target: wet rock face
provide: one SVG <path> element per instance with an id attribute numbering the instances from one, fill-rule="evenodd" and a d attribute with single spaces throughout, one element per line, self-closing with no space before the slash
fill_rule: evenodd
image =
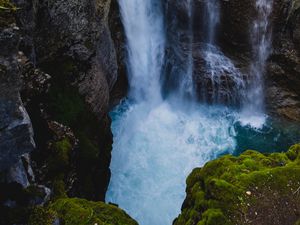
<path id="1" fill-rule="evenodd" d="M 110 172 L 109 168 L 112 144 L 112 137 L 108 112 L 110 104 L 114 104 L 115 99 L 121 99 L 126 94 L 126 73 L 123 59 L 124 55 L 122 27 L 117 8 L 117 1 L 103 0 L 82 1 L 72 0 L 62 1 L 12 0 L 19 9 L 13 15 L 0 12 L 0 169 L 0 192 L 7 195 L 0 197 L 0 212 L 9 212 L 4 218 L 0 218 L 0 224 L 9 224 L 13 220 L 14 210 L 25 210 L 26 217 L 16 219 L 23 223 L 28 220 L 28 206 L 41 205 L 53 198 L 72 196 L 80 197 L 92 200 L 104 200 L 110 177 Z M 119 70 L 122 70 L 122 80 L 119 79 Z M 33 151 L 30 156 L 26 155 L 26 161 L 24 154 Z M 12 28 L 15 22 L 20 28 Z M 36 135 L 33 143 L 33 129 Z M 20 91 L 24 104 L 21 102 Z M 118 79 L 120 85 L 115 85 Z"/>
<path id="2" fill-rule="evenodd" d="M 111 34 L 112 38 L 114 42 L 117 58 L 118 68 L 118 78 L 110 94 L 110 105 L 113 106 L 117 105 L 124 96 L 126 96 L 128 89 L 127 69 L 126 66 L 126 46 L 125 33 L 122 21 L 121 16 L 119 5 L 117 0 L 112 0 L 110 5 L 109 22 L 109 27 Z"/>
<path id="3" fill-rule="evenodd" d="M 272 51 L 269 57 L 265 77 L 265 100 L 268 113 L 293 120 L 299 121 L 300 115 L 300 93 L 299 89 L 300 81 L 300 0 L 273 0 L 273 11 L 270 17 L 270 22 L 273 26 L 271 31 L 273 35 Z M 207 71 L 202 43 L 206 41 L 206 26 L 204 21 L 206 21 L 204 5 L 206 1 L 192 1 L 193 5 L 193 31 L 192 38 L 188 28 L 190 22 L 187 12 L 187 5 L 186 1 L 170 0 L 165 4 L 167 27 L 167 37 L 168 41 L 167 50 L 166 74 L 174 74 L 166 78 L 166 89 L 170 89 L 178 87 L 181 79 L 177 74 L 185 74 L 187 66 L 187 58 L 192 50 L 194 71 L 193 73 L 199 99 L 202 99 L 201 94 L 203 86 L 208 88 L 206 90 L 208 102 L 211 102 L 213 93 L 210 75 Z M 245 0 L 221 0 L 219 5 L 220 15 L 220 22 L 216 27 L 215 40 L 226 58 L 230 59 L 246 81 L 248 76 L 252 58 L 251 47 L 251 29 L 252 23 L 257 14 L 255 7 L 255 1 Z M 234 71 L 224 71 L 218 73 L 219 81 L 219 89 L 221 102 L 227 104 L 232 104 L 232 100 L 228 99 L 228 91 L 234 93 L 234 85 L 231 79 Z M 191 37 L 193 41 L 191 50 L 189 44 Z"/>
<path id="4" fill-rule="evenodd" d="M 30 119 L 24 107 L 20 97 L 21 81 L 21 76 L 18 65 L 17 58 L 17 48 L 19 41 L 19 37 L 17 28 L 7 28 L 1 29 L 0 27 L 0 171 L 9 168 L 19 161 L 20 157 L 24 154 L 33 151 L 35 144 L 33 140 L 33 132 Z"/>
<path id="5" fill-rule="evenodd" d="M 273 12 L 270 19 L 272 26 L 273 40 L 272 47 L 272 51 L 268 61 L 267 69 L 265 77 L 265 89 L 267 109 L 272 114 L 294 120 L 299 121 L 300 115 L 300 94 L 299 90 L 300 80 L 300 71 L 299 67 L 300 63 L 299 32 L 300 21 L 299 0 L 288 0 L 284 1 L 274 0 L 273 5 Z M 251 53 L 250 33 L 249 21 L 256 16 L 254 7 L 255 1 L 241 0 L 234 0 L 232 1 L 221 1 L 221 6 L 222 16 L 220 28 L 221 28 L 219 40 L 222 47 L 227 54 L 234 56 L 241 65 L 243 65 L 242 60 L 239 60 L 236 56 L 247 59 Z M 250 60 L 249 58 L 246 62 Z"/>
<path id="6" fill-rule="evenodd" d="M 270 57 L 267 70 L 267 102 L 269 110 L 275 114 L 280 115 L 292 120 L 300 121 L 300 92 L 299 88 L 300 82 L 300 53 L 299 42 L 300 6 L 298 0 L 291 0 L 293 1 L 288 1 L 283 4 L 281 13 L 274 21 L 275 25 L 273 43 L 273 51 Z M 285 18 L 284 23 L 279 23 L 280 19 Z"/>
<path id="7" fill-rule="evenodd" d="M 295 0 L 291 12 L 290 10 L 290 15 L 289 20 L 291 25 L 293 29 L 292 30 L 292 35 L 294 44 L 296 45 L 298 50 L 300 49 L 300 12 L 299 14 L 300 8 L 300 2 L 299 0 Z"/>
<path id="8" fill-rule="evenodd" d="M 221 29 L 219 38 L 223 45 L 232 47 L 244 50 L 252 48 L 251 47 L 249 42 L 250 40 L 249 34 L 250 36 L 251 23 L 248 21 L 252 21 L 255 16 L 255 1 L 243 0 L 233 0 L 231 1 L 221 1 L 221 22 L 220 29 Z"/>
<path id="9" fill-rule="evenodd" d="M 251 50 L 251 38 L 250 40 L 252 22 L 257 15 L 256 6 L 255 7 L 256 1 L 242 0 L 232 0 L 228 1 L 224 0 L 220 2 L 220 8 L 221 12 L 220 27 L 219 25 L 220 30 L 218 39 L 222 47 L 226 49 L 231 48 L 235 48 L 235 51 L 243 52 Z M 273 12 L 270 19 L 270 22 L 273 23 L 273 30 L 276 32 L 282 32 L 282 26 L 285 24 L 286 12 L 292 0 L 273 0 Z"/>
<path id="10" fill-rule="evenodd" d="M 192 66 L 192 77 L 197 99 L 202 102 L 211 103 L 216 103 L 236 105 L 240 105 L 243 98 L 239 92 L 241 88 L 243 79 L 242 75 L 231 61 L 234 59 L 229 54 L 225 56 L 218 47 L 221 34 L 222 26 L 224 26 L 223 21 L 219 23 L 213 24 L 214 28 L 209 27 L 207 4 L 208 1 L 191 1 L 189 6 L 188 1 L 170 0 L 165 3 L 165 9 L 167 28 L 166 26 L 167 33 L 166 70 L 165 89 L 168 93 L 175 89 L 179 89 L 183 81 L 187 75 L 188 68 Z M 222 4 L 215 7 L 222 12 Z M 215 31 L 209 32 L 212 28 Z M 211 38 L 216 40 L 210 40 Z"/>
<path id="11" fill-rule="evenodd" d="M 28 57 L 46 72 L 50 72 L 49 67 L 56 66 L 52 64 L 63 64 L 66 58 L 76 62 L 76 67 L 77 73 L 70 78 L 70 83 L 78 87 L 80 92 L 86 99 L 94 113 L 100 118 L 108 111 L 109 95 L 118 77 L 118 66 L 114 43 L 112 39 L 108 24 L 111 0 L 83 1 L 63 1 L 59 0 L 53 1 L 34 2 L 30 3 L 19 0 L 15 2 L 23 10 L 18 11 L 19 18 L 19 22 L 25 35 L 21 46 Z M 51 72 L 54 72 L 52 67 Z"/>
<path id="12" fill-rule="evenodd" d="M 26 106 L 30 114 L 36 136 L 37 149 L 35 153 L 37 162 L 44 157 L 43 151 L 48 149 L 47 143 L 53 141 L 52 132 L 48 125 L 48 121 L 57 121 L 61 124 L 71 128 L 79 142 L 78 158 L 71 161 L 75 168 L 73 173 L 75 177 L 71 195 L 96 200 L 103 200 L 109 180 L 110 174 L 109 168 L 112 139 L 108 114 L 110 104 L 117 98 L 113 93 L 117 82 L 121 58 L 117 58 L 116 51 L 121 52 L 121 39 L 110 37 L 119 34 L 120 26 L 112 26 L 115 30 L 112 36 L 109 26 L 114 22 L 108 20 L 115 15 L 111 14 L 111 5 L 118 2 L 107 0 L 85 1 L 72 0 L 34 1 L 15 0 L 16 5 L 21 9 L 17 12 L 17 23 L 21 27 L 22 37 L 20 48 L 29 59 L 31 63 L 23 62 L 24 89 L 22 95 L 26 101 Z M 121 84 L 120 89 L 124 88 Z"/>

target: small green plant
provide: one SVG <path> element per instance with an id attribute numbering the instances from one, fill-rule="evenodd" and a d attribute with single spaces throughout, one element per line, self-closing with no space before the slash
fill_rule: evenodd
<path id="1" fill-rule="evenodd" d="M 0 10 L 3 11 L 3 10 L 6 11 L 16 11 L 18 8 L 12 3 L 8 0 L 0 0 Z"/>

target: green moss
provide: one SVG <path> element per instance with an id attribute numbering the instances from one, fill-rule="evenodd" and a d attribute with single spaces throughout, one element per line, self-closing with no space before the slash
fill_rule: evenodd
<path id="1" fill-rule="evenodd" d="M 55 155 L 56 155 L 55 157 L 58 162 L 56 163 L 61 164 L 62 167 L 67 167 L 69 163 L 70 154 L 72 149 L 72 146 L 68 138 L 64 138 L 64 139 L 55 143 L 54 142 L 53 149 Z"/>
<path id="2" fill-rule="evenodd" d="M 202 220 L 196 225 L 226 225 L 229 223 L 226 220 L 226 218 L 222 212 L 221 210 L 217 209 L 210 209 L 206 211 L 202 214 Z"/>
<path id="3" fill-rule="evenodd" d="M 83 99 L 75 88 L 71 87 L 65 88 L 53 87 L 50 92 L 50 97 L 49 102 L 51 110 L 55 117 L 57 121 L 69 126 L 77 126 L 76 122 L 80 121 L 80 116 L 84 114 L 85 110 L 85 104 Z"/>
<path id="4" fill-rule="evenodd" d="M 65 188 L 65 184 L 64 182 L 66 174 L 67 174 L 71 167 L 71 155 L 72 147 L 73 147 L 68 138 L 63 138 L 62 140 L 52 143 L 50 155 L 47 160 L 47 173 L 46 175 L 48 180 L 52 180 L 51 181 L 53 192 L 53 198 L 57 199 L 58 198 L 67 197 Z"/>
<path id="5" fill-rule="evenodd" d="M 79 141 L 79 148 L 76 153 L 74 160 L 75 162 L 78 186 L 80 186 L 78 195 L 92 200 L 95 195 L 96 191 L 102 192 L 106 190 L 99 190 L 100 185 L 106 186 L 103 181 L 92 176 L 96 172 L 100 173 L 108 167 L 106 164 L 109 160 L 111 149 L 107 149 L 106 144 L 108 139 L 105 135 L 104 125 L 105 121 L 100 121 L 86 102 L 84 97 L 79 92 L 78 82 L 90 67 L 89 63 L 78 61 L 66 56 L 55 56 L 52 60 L 46 61 L 41 65 L 39 65 L 45 72 L 51 74 L 51 84 L 50 89 L 45 99 L 45 104 L 47 112 L 50 114 L 52 119 L 70 127 Z M 52 165 L 61 166 L 61 164 L 53 161 Z M 64 169 L 60 167 L 60 172 Z"/>
<path id="6" fill-rule="evenodd" d="M 108 205 L 104 203 L 100 202 L 91 202 L 86 200 L 80 199 L 71 199 L 65 198 L 67 199 L 60 199 L 51 204 L 48 208 L 56 212 L 59 218 L 63 224 L 68 225 L 88 225 L 93 224 L 104 225 L 137 225 L 137 223 L 132 219 L 123 211 L 117 207 L 112 205 Z"/>
<path id="7" fill-rule="evenodd" d="M 72 146 L 68 138 L 64 138 L 63 140 L 56 142 L 54 142 L 51 148 L 51 157 L 50 155 L 48 166 L 50 171 L 53 173 L 63 172 L 69 165 L 70 163 L 70 156 L 72 148 Z"/>
<path id="8" fill-rule="evenodd" d="M 299 164 L 300 158 L 300 144 L 299 144 L 297 145 L 292 146 L 286 154 L 289 159 L 293 161 L 297 160 Z"/>
<path id="9" fill-rule="evenodd" d="M 53 199 L 66 198 L 67 196 L 65 188 L 65 184 L 62 178 L 58 177 L 54 179 L 52 183 L 53 189 Z"/>
<path id="10" fill-rule="evenodd" d="M 16 11 L 17 9 L 17 7 L 9 0 L 0 0 L 0 11 Z"/>
<path id="11" fill-rule="evenodd" d="M 270 204 L 273 205 L 280 204 L 280 201 L 288 201 L 290 205 L 299 204 L 300 200 L 300 195 L 290 195 L 300 187 L 300 166 L 299 161 L 300 149 L 300 145 L 296 145 L 291 147 L 287 153 L 277 153 L 265 155 L 254 151 L 247 151 L 238 157 L 230 156 L 224 156 L 216 160 L 209 162 L 202 168 L 198 168 L 193 171 L 187 179 L 187 195 L 182 212 L 175 222 L 175 225 L 198 224 L 198 225 L 217 224 L 246 224 L 244 215 L 253 216 L 250 212 L 252 210 L 263 211 L 268 209 Z M 289 214 L 293 217 L 292 213 L 293 209 L 284 212 L 276 209 L 281 209 L 280 205 L 274 208 L 274 214 Z M 262 198 L 269 202 L 265 204 Z"/>
<path id="12" fill-rule="evenodd" d="M 56 213 L 53 210 L 42 207 L 35 207 L 31 213 L 29 220 L 29 225 L 53 225 L 53 221 L 54 222 L 56 217 Z"/>
<path id="13" fill-rule="evenodd" d="M 96 161 L 99 153 L 99 150 L 97 144 L 95 143 L 82 133 L 81 132 L 78 136 L 78 137 L 80 140 L 80 146 L 83 151 L 80 153 L 81 157 L 80 158 L 84 161 L 88 163 L 92 163 Z"/>

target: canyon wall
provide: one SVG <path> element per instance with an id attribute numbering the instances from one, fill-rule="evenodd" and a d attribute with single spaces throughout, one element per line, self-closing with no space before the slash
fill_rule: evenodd
<path id="1" fill-rule="evenodd" d="M 255 1 L 250 1 L 246 0 L 220 1 L 217 7 L 219 11 L 219 15 L 214 15 L 215 17 L 220 16 L 219 21 L 215 21 L 214 40 L 214 45 L 218 46 L 224 55 L 221 62 L 221 56 L 214 66 L 214 78 L 218 77 L 218 82 L 212 81 L 212 77 L 207 68 L 205 52 L 207 48 L 206 44 L 209 34 L 208 29 L 209 17 L 206 10 L 208 1 L 193 1 L 193 20 L 189 21 L 188 14 L 187 3 L 183 1 L 170 0 L 166 2 L 166 15 L 168 38 L 167 58 L 168 60 L 166 66 L 167 74 L 176 74 L 166 78 L 168 84 L 165 89 L 176 87 L 178 80 L 177 74 L 181 74 L 186 64 L 189 52 L 192 51 L 193 60 L 194 80 L 197 89 L 198 99 L 208 102 L 213 102 L 214 88 L 217 88 L 219 95 L 219 102 L 240 105 L 241 103 L 228 94 L 228 88 L 231 92 L 230 95 L 237 95 L 240 100 L 242 96 L 235 92 L 243 86 L 237 87 L 234 83 L 236 78 L 243 80 L 251 79 L 248 74 L 253 54 L 251 47 L 252 24 L 257 15 Z M 300 117 L 299 110 L 300 97 L 298 89 L 299 83 L 299 56 L 300 52 L 299 43 L 299 1 L 295 0 L 286 1 L 280 0 L 275 0 L 273 4 L 273 9 L 270 18 L 270 28 L 267 32 L 272 33 L 272 49 L 267 60 L 267 70 L 264 76 L 264 86 L 265 100 L 267 113 L 280 117 L 298 121 Z M 218 68 L 218 63 L 226 63 L 229 59 L 233 64 L 231 65 L 227 63 L 227 68 Z M 192 22 L 193 32 L 191 33 L 187 27 L 190 22 Z M 192 34 L 192 49 L 187 46 Z M 203 89 L 207 96 L 203 94 Z M 172 46 L 176 46 L 175 50 Z"/>
<path id="2" fill-rule="evenodd" d="M 299 10 L 299 0 L 294 0 L 288 1 L 276 0 L 273 3 L 273 12 L 270 19 L 272 24 L 272 30 L 268 31 L 273 33 L 272 42 L 272 51 L 267 63 L 267 73 L 265 79 L 266 84 L 265 87 L 267 110 L 273 114 L 281 116 L 293 120 L 299 121 L 300 115 L 299 109 L 300 97 L 299 88 L 300 76 L 299 65 L 300 61 L 299 32 L 300 17 Z M 222 1 L 222 17 L 220 27 L 219 41 L 224 51 L 237 61 L 241 66 L 248 61 L 249 54 L 249 30 L 250 32 L 249 23 L 255 15 L 254 2 L 248 1 Z"/>
<path id="3" fill-rule="evenodd" d="M 79 197 L 91 200 L 104 200 L 110 177 L 109 167 L 112 147 L 112 137 L 108 113 L 112 105 L 116 104 L 126 93 L 126 79 L 124 65 L 122 60 L 123 44 L 122 28 L 116 1 L 104 0 L 78 1 L 74 0 L 62 1 L 54 1 L 20 0 L 13 1 L 1 0 L 0 23 L 1 31 L 0 35 L 1 51 L 0 57 L 1 69 L 0 83 L 1 87 L 0 98 L 1 111 L 0 116 L 0 150 L 1 180 L 0 189 L 3 194 L 1 198 L 1 210 L 7 214 L 1 219 L 1 223 L 9 224 L 16 211 L 23 212 L 18 219 L 22 222 L 28 220 L 27 207 L 43 204 L 49 200 L 64 197 Z"/>
<path id="4" fill-rule="evenodd" d="M 104 200 L 110 177 L 109 167 L 112 147 L 111 121 L 108 115 L 110 108 L 126 95 L 127 87 L 124 46 L 124 34 L 116 0 L 91 0 L 87 1 L 71 0 L 16 0 L 12 1 L 1 0 L 0 25 L 0 189 L 6 196 L 0 200 L 4 212 L 13 207 L 42 204 L 46 202 L 52 197 L 80 197 L 92 200 Z M 274 13 L 271 15 L 273 37 L 272 42 L 273 49 L 268 60 L 265 90 L 267 110 L 274 115 L 296 121 L 300 121 L 300 0 L 274 0 Z M 247 0 L 220 1 L 220 21 L 217 26 L 215 41 L 223 52 L 241 72 L 246 72 L 251 58 L 251 52 L 249 36 L 250 24 L 255 14 L 253 1 Z M 186 11 L 186 5 L 180 0 L 167 0 L 164 8 L 167 22 L 168 42 L 178 43 L 179 54 L 167 44 L 167 54 L 166 72 L 184 70 L 186 58 L 191 50 L 189 45 L 191 32 L 187 30 L 189 17 Z M 204 67 L 205 62 L 203 54 L 194 50 L 202 47 L 205 32 L 203 28 L 203 10 L 205 1 L 193 1 L 193 41 L 192 46 L 195 80 L 200 90 L 202 81 L 207 81 L 207 95 L 211 96 L 213 92 L 209 77 L 201 76 L 207 73 Z M 228 74 L 234 70 L 222 71 L 221 82 L 226 81 L 226 88 L 235 86 Z M 234 102 L 226 96 L 227 92 L 221 88 L 220 102 Z M 167 83 L 176 86 L 176 80 Z M 214 101 L 208 96 L 208 102 Z M 17 197 L 21 193 L 25 198 Z"/>

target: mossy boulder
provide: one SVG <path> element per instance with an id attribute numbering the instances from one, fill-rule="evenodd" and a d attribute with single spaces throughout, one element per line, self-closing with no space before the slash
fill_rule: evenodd
<path id="1" fill-rule="evenodd" d="M 275 153 L 266 155 L 253 151 L 247 151 L 238 157 L 230 156 L 224 156 L 219 159 L 209 162 L 202 168 L 195 169 L 190 175 L 187 180 L 187 195 L 182 208 L 182 212 L 174 222 L 175 225 L 233 225 L 237 224 L 241 225 L 245 224 L 268 225 L 294 225 L 300 217 L 300 145 L 295 145 L 291 147 L 287 153 Z"/>
<path id="2" fill-rule="evenodd" d="M 130 218 L 124 211 L 113 205 L 109 205 L 102 202 L 93 202 L 82 199 L 74 198 L 63 198 L 65 199 L 60 199 L 49 205 L 46 211 L 44 210 L 42 213 L 39 211 L 40 214 L 44 214 L 46 219 L 57 217 L 64 225 L 88 225 L 93 224 L 104 225 L 137 225 L 137 222 Z"/>
<path id="3" fill-rule="evenodd" d="M 56 214 L 54 211 L 40 206 L 38 206 L 33 209 L 30 216 L 28 225 L 42 225 L 40 224 L 47 225 L 53 225 L 53 224 L 55 220 L 57 215 Z"/>

